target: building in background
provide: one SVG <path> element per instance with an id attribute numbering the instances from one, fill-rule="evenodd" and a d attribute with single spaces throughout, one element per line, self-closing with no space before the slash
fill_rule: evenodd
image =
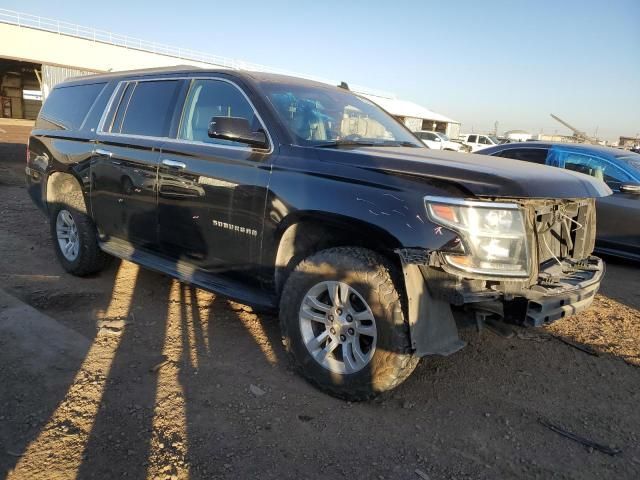
<path id="1" fill-rule="evenodd" d="M 16 118 L 23 119 L 35 119 L 39 111 L 42 100 L 40 81 L 40 65 L 10 60 L 5 60 L 0 63 L 0 117 Z"/>
<path id="2" fill-rule="evenodd" d="M 439 113 L 434 112 L 422 106 L 412 102 L 399 99 L 392 95 L 372 94 L 355 91 L 375 103 L 402 122 L 412 131 L 418 131 L 423 130 L 434 131 L 446 134 L 451 138 L 458 138 L 460 131 L 460 122 Z"/>
<path id="3" fill-rule="evenodd" d="M 517 142 L 523 142 L 532 139 L 532 135 L 524 130 L 511 130 L 504 133 L 504 137 L 509 140 Z"/>
<path id="4" fill-rule="evenodd" d="M 32 119 L 36 117 L 42 102 L 54 86 L 70 77 L 104 72 L 181 65 L 187 65 L 205 68 L 226 68 L 268 72 L 296 76 L 335 85 L 340 82 L 274 68 L 201 52 L 171 46 L 55 20 L 4 9 L 0 9 L 0 117 Z M 444 133 L 457 139 L 460 123 L 445 116 L 431 111 L 414 103 L 397 99 L 394 95 L 373 90 L 366 87 L 352 85 L 352 90 L 369 98 L 405 123 L 412 130 L 432 130 Z"/>
<path id="5" fill-rule="evenodd" d="M 624 136 L 620 136 L 619 139 L 618 143 L 618 147 L 628 149 L 636 148 L 640 146 L 640 135 L 636 135 L 635 137 Z"/>
<path id="6" fill-rule="evenodd" d="M 532 139 L 542 141 L 556 142 L 573 143 L 582 143 L 577 140 L 575 136 L 571 135 L 547 134 L 542 133 L 534 136 Z"/>

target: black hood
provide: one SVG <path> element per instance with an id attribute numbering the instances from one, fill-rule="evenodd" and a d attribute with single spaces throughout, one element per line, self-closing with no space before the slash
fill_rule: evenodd
<path id="1" fill-rule="evenodd" d="M 586 198 L 607 196 L 612 193 L 608 186 L 603 182 L 583 174 L 558 168 L 498 157 L 406 147 L 358 147 L 360 148 L 324 149 L 317 149 L 319 157 L 324 160 L 385 172 L 410 175 L 435 179 L 456 184 L 477 196 L 527 198 Z"/>

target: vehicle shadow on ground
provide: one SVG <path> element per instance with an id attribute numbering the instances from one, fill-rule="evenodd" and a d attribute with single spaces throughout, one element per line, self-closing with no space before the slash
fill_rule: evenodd
<path id="1" fill-rule="evenodd" d="M 237 390 L 237 395 L 245 397 L 248 384 L 237 385 L 231 376 L 238 368 L 251 373 L 257 358 L 263 358 L 268 366 L 283 361 L 272 316 L 267 318 L 272 324 L 265 329 L 262 319 L 241 306 L 155 273 L 139 269 L 130 298 L 124 299 L 130 308 L 120 316 L 133 320 L 123 331 L 104 385 L 104 389 L 78 470 L 78 478 L 104 478 L 123 475 L 134 478 L 164 474 L 184 474 L 192 462 L 201 463 L 201 459 L 220 456 L 219 466 L 214 462 L 208 461 L 210 473 L 219 473 L 226 462 L 224 454 L 238 447 L 233 441 L 234 420 L 216 408 L 222 400 L 215 397 L 230 398 L 229 389 Z M 202 413 L 207 413 L 206 422 L 217 426 L 202 439 Z M 143 311 L 151 301 L 155 311 L 164 311 L 165 315 L 149 318 Z M 236 348 L 223 347 L 232 338 Z M 229 349 L 238 353 L 229 357 Z M 135 461 L 123 463 L 123 458 Z"/>
<path id="2" fill-rule="evenodd" d="M 594 409 L 581 393 L 591 379 L 576 377 L 571 368 L 563 368 L 567 383 L 548 384 L 545 371 L 534 365 L 555 364 L 589 363 L 588 372 L 598 360 L 553 343 L 503 340 L 489 334 L 471 335 L 471 345 L 454 358 L 427 359 L 412 377 L 385 400 L 349 406 L 310 389 L 301 388 L 313 398 L 301 413 L 287 411 L 288 402 L 280 401 L 264 384 L 289 374 L 274 316 L 254 314 L 237 304 L 125 262 L 106 274 L 113 283 L 111 303 L 119 304 L 116 317 L 130 320 L 119 335 L 100 333 L 116 345 L 111 360 L 94 365 L 93 375 L 103 387 L 92 418 L 82 419 L 84 398 L 77 394 L 69 408 L 36 430 L 19 447 L 26 451 L 25 463 L 9 478 L 65 477 L 90 478 L 220 477 L 233 478 L 259 475 L 263 469 L 286 478 L 311 476 L 321 462 L 295 463 L 291 452 L 310 454 L 317 445 L 323 445 L 324 458 L 339 459 L 343 446 L 332 444 L 336 432 L 313 418 L 330 409 L 334 422 L 344 425 L 374 422 L 379 427 L 398 420 L 398 415 L 409 425 L 401 432 L 389 425 L 386 443 L 400 449 L 434 457 L 452 443 L 449 437 L 435 442 L 413 424 L 441 431 L 459 415 L 465 417 L 463 424 L 456 423 L 456 437 L 461 436 L 451 454 L 464 463 L 462 471 L 480 473 L 493 463 L 493 452 L 512 449 L 511 441 L 501 440 L 504 428 L 526 445 L 526 431 L 544 438 L 547 434 L 535 419 L 549 410 L 569 424 L 580 424 L 584 414 L 597 414 L 596 423 L 616 425 L 619 421 L 603 404 Z M 77 444 L 77 462 L 49 455 L 74 436 L 83 419 L 88 428 Z M 371 432 L 348 428 L 340 432 L 344 444 L 362 444 Z M 280 385 L 281 393 L 292 395 L 300 391 L 301 379 L 293 377 L 290 386 Z M 531 468 L 543 476 L 552 472 L 557 459 Z M 567 447 L 562 438 L 549 433 L 549 448 L 562 450 Z M 62 427 L 70 430 L 39 442 L 38 435 Z M 487 413 L 513 422 L 507 427 L 489 423 Z M 50 405 L 48 412 L 56 407 L 44 390 L 35 403 Z M 265 412 L 260 395 L 269 395 L 276 409 Z M 568 444 L 572 451 L 567 468 L 581 457 L 579 447 Z M 545 395 L 533 398 L 528 392 L 533 386 Z M 492 357 L 497 355 L 502 371 L 496 371 Z M 334 460 L 326 468 L 333 473 L 340 460 Z M 487 435 L 495 440 L 491 448 L 484 447 Z M 248 391 L 250 383 L 260 388 L 255 395 Z M 42 450 L 36 453 L 28 444 L 34 441 Z M 386 465 L 372 469 L 390 475 Z M 57 402 L 65 398 L 64 389 L 58 389 Z M 515 474 L 508 467 L 492 473 Z M 301 445 L 301 435 L 309 437 L 310 445 Z M 73 384 L 73 372 L 64 377 Z M 557 403 L 567 404 L 558 412 Z M 372 456 L 362 449 L 361 456 Z M 264 478 L 274 477 L 263 471 Z M 281 463 L 289 458 L 287 468 Z"/>
<path id="3" fill-rule="evenodd" d="M 21 465 L 26 455 L 35 454 L 39 463 L 56 457 L 55 443 L 77 432 L 72 417 L 66 409 L 72 397 L 72 390 L 95 382 L 99 372 L 90 372 L 85 363 L 95 338 L 87 339 L 53 322 L 53 326 L 45 324 L 34 325 L 38 332 L 32 332 L 33 341 L 40 341 L 39 345 L 20 345 L 31 353 L 28 358 L 24 358 L 24 350 L 17 348 L 11 333 L 2 335 L 0 341 L 1 360 L 4 379 L 11 379 L 0 388 L 0 402 L 2 406 L 0 428 L 0 442 L 4 447 L 0 453 L 0 478 L 5 478 L 12 470 Z M 100 299 L 96 299 L 93 307 L 99 310 L 107 308 L 108 304 L 102 304 Z M 108 277 L 113 275 L 114 270 L 110 269 L 102 274 Z M 46 469 L 43 464 L 39 475 L 45 475 Z M 15 375 L 5 374 L 13 370 Z M 49 338 L 39 338 L 44 334 Z"/>
<path id="4" fill-rule="evenodd" d="M 453 472 L 463 472 L 476 478 L 539 475 L 599 471 L 616 461 L 585 455 L 584 450 L 538 425 L 540 415 L 565 423 L 583 434 L 595 429 L 597 438 L 628 447 L 632 456 L 640 453 L 628 443 L 638 425 L 628 394 L 638 378 L 631 369 L 622 371 L 611 359 L 593 357 L 559 343 L 533 337 L 501 339 L 488 334 L 466 336 L 471 345 L 451 358 L 426 358 L 413 377 L 394 392 L 374 402 L 350 405 L 308 388 L 303 380 L 291 374 L 281 346 L 276 317 L 254 314 L 242 306 L 123 261 L 99 275 L 109 291 L 99 303 L 93 322 L 105 321 L 85 357 L 70 363 L 53 390 L 46 377 L 34 377 L 31 398 L 25 396 L 24 378 L 15 378 L 15 387 L 0 396 L 9 406 L 28 401 L 28 411 L 39 412 L 39 417 L 14 446 L 17 451 L 2 466 L 3 475 L 15 468 L 10 478 L 144 478 L 148 477 L 311 478 L 321 471 L 336 476 L 361 473 L 397 478 L 413 472 L 418 456 L 431 458 L 434 476 L 450 477 L 449 460 L 439 460 L 444 450 L 455 459 Z M 497 460 L 504 452 L 524 458 L 530 471 Z M 344 459 L 346 445 L 359 445 L 356 463 Z M 622 384 L 614 393 L 592 387 L 602 381 Z M 383 443 L 372 442 L 371 429 L 385 432 Z M 621 477 L 633 466 L 617 463 Z M 571 454 L 561 459 L 552 452 L 567 451 Z M 307 462 L 295 461 L 299 455 L 307 455 Z M 427 428 L 440 436 L 424 434 Z M 13 424 L 11 434 L 22 428 Z M 392 470 L 402 464 L 402 472 Z"/>

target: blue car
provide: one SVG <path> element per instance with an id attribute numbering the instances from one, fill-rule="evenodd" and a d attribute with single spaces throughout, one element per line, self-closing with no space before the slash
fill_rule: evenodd
<path id="1" fill-rule="evenodd" d="M 584 144 L 573 144 L 534 141 L 500 145 L 480 150 L 475 153 L 507 158 L 558 167 L 592 176 L 605 182 L 614 193 L 610 196 L 597 199 L 597 229 L 596 250 L 602 253 L 640 261 L 640 154 L 618 149 Z"/>

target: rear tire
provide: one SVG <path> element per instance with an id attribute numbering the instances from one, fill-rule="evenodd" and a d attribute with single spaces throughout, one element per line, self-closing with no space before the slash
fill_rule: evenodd
<path id="1" fill-rule="evenodd" d="M 101 271 L 106 267 L 111 257 L 102 251 L 98 245 L 97 232 L 95 225 L 92 220 L 87 214 L 83 196 L 80 191 L 73 190 L 58 195 L 56 203 L 50 205 L 50 224 L 52 239 L 57 258 L 64 269 L 71 274 L 78 276 L 84 276 Z"/>
<path id="2" fill-rule="evenodd" d="M 372 251 L 361 248 L 339 247 L 320 251 L 301 262 L 287 279 L 280 302 L 280 319 L 284 345 L 303 376 L 314 385 L 333 396 L 352 401 L 363 401 L 394 388 L 404 381 L 414 370 L 420 359 L 412 353 L 409 335 L 409 328 L 404 315 L 399 290 L 394 283 L 392 275 L 393 267 L 384 257 Z"/>

